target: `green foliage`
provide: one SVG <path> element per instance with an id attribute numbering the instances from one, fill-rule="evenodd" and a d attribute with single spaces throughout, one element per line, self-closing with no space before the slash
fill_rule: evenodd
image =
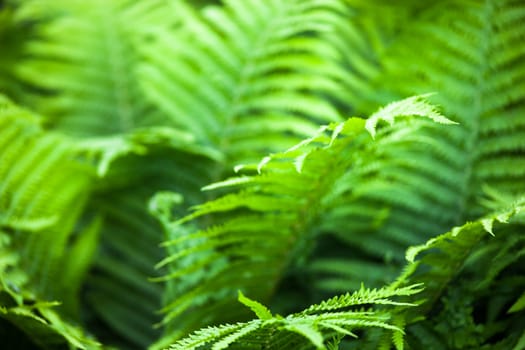
<path id="1" fill-rule="evenodd" d="M 185 333 L 203 323 L 214 323 L 218 321 L 210 318 L 231 315 L 238 288 L 260 299 L 266 300 L 276 288 L 276 284 L 288 269 L 300 269 L 308 257 L 323 220 L 332 210 L 353 210 L 351 201 L 348 208 L 342 208 L 338 196 L 341 192 L 352 191 L 355 184 L 363 183 L 370 174 L 369 165 L 375 161 L 375 149 L 372 145 L 379 143 L 387 147 L 393 147 L 406 142 L 383 128 L 376 133 L 376 125 L 383 121 L 392 122 L 394 118 L 406 115 L 423 115 L 444 123 L 451 123 L 432 109 L 420 96 L 388 105 L 366 120 L 353 118 L 345 122 L 322 127 L 317 134 L 282 153 L 277 153 L 265 158 L 257 165 L 243 167 L 238 171 L 257 172 L 254 176 L 244 175 L 211 185 L 204 189 L 231 188 L 239 190 L 195 207 L 193 214 L 167 225 L 170 236 L 175 238 L 166 242 L 170 255 L 162 261 L 161 265 L 170 264 L 169 274 L 163 279 L 176 284 L 178 291 L 169 298 L 173 300 L 164 309 L 166 313 L 165 323 L 172 322 Z M 195 232 L 191 232 L 192 222 L 202 217 L 213 224 Z M 206 276 L 188 281 L 188 271 L 207 270 Z M 416 130 L 423 124 L 414 122 L 412 128 Z M 376 136 L 376 142 L 371 139 L 369 130 Z M 190 227 L 180 227 L 190 220 Z M 196 303 L 200 308 L 194 311 Z"/>
<path id="2" fill-rule="evenodd" d="M 424 345 L 430 339 L 417 339 L 421 328 L 427 328 L 428 333 L 435 333 L 450 348 L 508 348 L 516 339 L 517 334 L 505 335 L 504 330 L 512 329 L 517 319 L 508 316 L 510 311 L 508 306 L 515 302 L 519 295 L 519 290 L 524 288 L 524 279 L 519 277 L 511 281 L 509 275 L 518 276 L 523 273 L 518 264 L 523 251 L 523 238 L 515 235 L 516 229 L 520 231 L 524 219 L 524 198 L 522 197 L 507 208 L 490 214 L 476 221 L 467 223 L 460 227 L 455 227 L 449 232 L 429 240 L 426 244 L 409 248 L 406 257 L 410 263 L 406 271 L 411 271 L 394 283 L 394 287 L 410 283 L 423 283 L 426 289 L 418 296 L 426 299 L 419 309 L 410 310 L 407 314 L 409 318 L 416 318 L 432 309 L 439 310 L 439 315 L 433 319 L 418 323 L 413 326 L 415 339 L 408 341 L 416 348 Z M 481 257 L 489 252 L 502 251 L 495 254 L 494 260 Z M 412 328 L 408 327 L 407 334 L 412 335 Z M 501 288 L 507 289 L 508 294 L 502 293 Z M 488 303 L 484 308 L 480 303 L 484 301 Z M 511 246 L 516 253 L 508 251 Z M 494 338 L 502 340 L 493 343 Z"/>
<path id="3" fill-rule="evenodd" d="M 41 348 L 307 349 L 525 349 L 525 240 L 523 235 L 525 183 L 525 4 L 518 0 L 488 1 L 453 0 L 437 2 L 368 0 L 228 0 L 220 1 L 158 0 L 0 0 L 0 253 L 0 336 L 4 347 Z"/>
<path id="4" fill-rule="evenodd" d="M 75 233 L 74 226 L 86 202 L 91 180 L 89 169 L 76 162 L 74 153 L 70 152 L 72 142 L 58 135 L 44 132 L 41 127 L 41 119 L 27 111 L 14 106 L 2 96 L 0 102 L 0 135 L 2 154 L 0 173 L 2 180 L 0 189 L 0 312 L 3 318 L 20 327 L 36 344 L 45 347 L 67 343 L 79 348 L 96 345 L 95 341 L 88 338 L 67 319 L 78 319 L 78 304 L 79 290 L 85 276 L 94 247 L 92 243 L 96 240 L 96 231 L 88 227 L 81 232 Z M 8 335 L 6 341 L 15 340 Z M 54 302 L 55 297 L 63 303 Z"/>
<path id="5" fill-rule="evenodd" d="M 337 337 L 334 333 L 356 337 L 352 330 L 368 327 L 374 327 L 386 329 L 402 333 L 401 329 L 388 323 L 390 315 L 386 312 L 369 308 L 365 311 L 361 310 L 347 310 L 352 307 L 377 304 L 402 306 L 409 307 L 414 304 L 392 301 L 391 297 L 407 296 L 420 292 L 419 285 L 413 285 L 406 288 L 373 290 L 362 289 L 352 294 L 348 294 L 325 301 L 320 304 L 313 305 L 299 313 L 283 317 L 278 315 L 272 316 L 268 309 L 261 304 L 246 297 L 239 291 L 239 301 L 254 311 L 258 319 L 249 322 L 202 329 L 187 338 L 179 341 L 169 348 L 174 350 L 195 349 L 205 345 L 213 345 L 210 349 L 217 350 L 226 348 L 236 343 L 244 348 L 255 349 L 286 349 L 295 348 L 300 349 L 309 348 L 313 346 L 317 349 L 327 349 L 324 344 L 324 338 Z"/>
<path id="6" fill-rule="evenodd" d="M 199 11 L 179 1 L 168 15 L 180 20 L 176 28 L 164 27 L 152 29 L 154 40 L 141 48 L 146 61 L 138 69 L 145 92 L 171 121 L 197 136 L 202 142 L 222 151 L 227 159 L 226 168 L 241 162 L 258 160 L 261 155 L 288 147 L 315 132 L 318 124 L 343 119 L 331 100 L 344 102 L 342 81 L 348 74 L 339 66 L 340 53 L 326 42 L 333 30 L 345 21 L 346 8 L 338 1 L 285 1 L 271 0 L 263 3 L 259 1 L 227 2 L 224 7 L 211 6 Z"/>
<path id="7" fill-rule="evenodd" d="M 273 317 L 264 306 L 245 297 L 239 291 L 239 300 L 255 312 L 259 319 L 242 324 L 225 325 L 218 328 L 205 328 L 186 338 L 175 343 L 171 349 L 195 349 L 208 343 L 211 349 L 221 349 L 230 344 L 252 349 L 311 348 L 325 349 L 325 341 L 334 336 L 334 331 L 343 337 L 347 335 L 357 337 L 351 331 L 352 327 L 360 328 L 364 326 L 378 327 L 384 334 L 373 333 L 360 348 L 370 349 L 391 348 L 391 344 L 397 349 L 402 349 L 405 340 L 412 348 L 478 348 L 496 333 L 513 326 L 515 320 L 509 319 L 497 322 L 489 327 L 474 323 L 470 315 L 460 314 L 470 298 L 464 294 L 442 298 L 443 308 L 440 315 L 432 320 L 422 320 L 422 315 L 426 314 L 448 286 L 451 280 L 471 267 L 472 251 L 489 235 L 494 237 L 493 225 L 502 230 L 500 240 L 507 241 L 513 237 L 506 237 L 505 226 L 522 222 L 525 218 L 525 199 L 515 201 L 512 207 L 486 216 L 477 221 L 454 228 L 449 232 L 432 239 L 422 245 L 409 248 L 406 255 L 408 263 L 403 274 L 387 288 L 379 290 L 366 290 L 362 288 L 357 292 L 333 298 L 311 306 L 302 312 L 283 318 L 279 316 Z M 354 305 L 393 305 L 386 313 L 381 309 L 345 313 L 336 311 Z M 471 293 L 496 282 L 484 273 L 470 280 L 477 282 Z M 490 347 L 504 349 L 517 340 L 514 335 Z M 403 303 L 390 300 L 391 296 L 408 296 Z M 452 289 L 450 293 L 465 293 L 463 286 Z M 300 334 L 308 340 L 298 340 L 288 331 Z M 425 326 L 429 328 L 423 339 L 419 338 Z M 518 283 L 523 287 L 525 282 L 522 278 Z M 476 333 L 467 331 L 468 327 L 472 327 Z M 309 317 L 312 313 L 317 314 L 313 319 Z M 515 305 L 521 302 L 521 296 Z M 333 325 L 325 321 L 334 321 Z M 513 307 L 507 312 L 514 312 Z M 489 245 L 498 243 L 488 242 Z"/>

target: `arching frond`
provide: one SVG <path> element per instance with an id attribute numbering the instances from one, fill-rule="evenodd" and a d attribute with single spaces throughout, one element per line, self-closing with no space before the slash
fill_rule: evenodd
<path id="1" fill-rule="evenodd" d="M 82 331 L 66 321 L 64 315 L 79 322 L 78 305 L 79 289 L 89 266 L 97 238 L 97 226 L 75 233 L 75 224 L 86 202 L 93 174 L 75 160 L 71 148 L 71 142 L 57 135 L 45 133 L 40 126 L 41 119 L 9 102 L 6 98 L 0 97 L 0 301 L 0 316 L 20 328 L 40 346 L 48 346 L 66 343 L 79 348 L 97 345 L 94 341 L 87 338 Z M 65 303 L 58 307 L 59 303 L 52 300 L 58 300 Z M 75 263 L 67 262 L 74 259 Z"/>
<path id="2" fill-rule="evenodd" d="M 32 14 L 36 22 L 35 26 L 36 36 L 23 43 L 25 57 L 13 69 L 17 77 L 29 87 L 19 98 L 36 110 L 46 115 L 45 128 L 64 133 L 81 140 L 72 146 L 80 158 L 86 158 L 97 167 L 99 176 L 81 221 L 88 221 L 95 217 L 101 218 L 101 244 L 98 245 L 96 263 L 88 278 L 85 295 L 91 311 L 88 315 L 93 324 L 101 323 L 105 333 L 108 326 L 123 338 L 123 347 L 134 346 L 145 347 L 158 336 L 158 330 L 153 330 L 153 324 L 159 321 L 156 312 L 161 304 L 162 287 L 147 280 L 156 274 L 154 264 L 164 256 L 158 245 L 165 238 L 160 227 L 147 212 L 147 201 L 156 191 L 167 190 L 180 191 L 187 195 L 185 199 L 190 204 L 204 200 L 198 190 L 202 185 L 211 181 L 208 168 L 213 167 L 219 153 L 195 147 L 193 135 L 180 132 L 170 127 L 173 123 L 163 117 L 143 96 L 135 71 L 139 62 L 138 48 L 148 40 L 145 34 L 153 24 L 158 28 L 171 24 L 172 18 L 162 17 L 168 5 L 166 1 L 60 1 L 29 0 L 21 4 L 21 10 Z"/>
<path id="3" fill-rule="evenodd" d="M 146 95 L 177 124 L 224 152 L 229 160 L 228 165 L 248 161 L 254 161 L 266 153 L 286 148 L 315 131 L 317 123 L 341 120 L 339 113 L 329 101 L 333 99 L 345 104 L 341 82 L 346 73 L 338 64 L 339 52 L 326 42 L 326 36 L 340 23 L 344 21 L 345 7 L 338 1 L 227 1 L 224 7 L 210 6 L 198 12 L 182 2 L 175 3 L 173 11 L 182 21 L 176 29 L 155 29 L 152 34 L 155 40 L 143 50 L 148 63 L 141 66 L 141 79 Z"/>
<path id="4" fill-rule="evenodd" d="M 519 136 L 522 132 L 525 95 L 522 83 L 525 77 L 523 46 L 520 41 L 525 32 L 523 24 L 525 9 L 522 3 L 514 1 L 488 1 L 482 4 L 471 2 L 458 2 L 434 4 L 423 9 L 411 24 L 403 27 L 402 31 L 383 53 L 382 61 L 383 69 L 376 74 L 377 93 L 369 95 L 384 103 L 385 96 L 399 97 L 431 91 L 437 92 L 433 100 L 445 107 L 444 112 L 462 125 L 454 133 L 443 135 L 443 141 L 464 155 L 463 167 L 469 170 L 464 180 L 460 210 L 466 218 L 480 214 L 480 209 L 475 203 L 482 193 L 480 185 L 485 183 L 502 190 L 517 194 L 522 190 L 523 167 L 521 163 L 525 138 Z M 422 53 L 414 56 L 414 50 Z M 401 79 L 405 84 L 398 84 Z"/>
<path id="5" fill-rule="evenodd" d="M 239 300 L 257 314 L 259 318 L 248 322 L 204 328 L 173 344 L 169 349 L 190 349 L 205 348 L 216 349 L 231 348 L 276 349 L 293 347 L 303 349 L 325 349 L 326 341 L 335 334 L 355 336 L 354 327 L 366 329 L 366 341 L 358 343 L 362 349 L 402 349 L 407 345 L 413 348 L 427 346 L 433 349 L 461 348 L 467 346 L 479 348 L 504 349 L 516 345 L 520 340 L 520 328 L 512 325 L 520 324 L 525 316 L 523 312 L 518 316 L 491 321 L 501 323 L 495 328 L 485 327 L 481 324 L 476 325 L 472 319 L 451 319 L 446 312 L 454 312 L 457 317 L 462 310 L 451 309 L 470 302 L 463 293 L 459 301 L 445 291 L 457 290 L 458 276 L 465 276 L 471 283 L 480 282 L 487 279 L 486 273 L 474 264 L 492 244 L 500 247 L 516 240 L 515 230 L 524 228 L 515 224 L 524 224 L 525 202 L 521 198 L 511 206 L 464 225 L 456 227 L 449 232 L 435 237 L 422 245 L 410 247 L 405 255 L 409 262 L 403 274 L 387 288 L 378 290 L 366 290 L 362 288 L 354 293 L 336 297 L 311 306 L 303 311 L 286 317 L 274 316 L 262 305 L 247 298 L 240 294 Z M 372 305 L 378 309 L 348 311 L 348 306 Z M 511 334 L 505 339 L 493 342 L 493 338 L 505 328 Z M 500 314 L 494 317 L 508 316 L 505 309 L 498 308 Z M 474 285 L 473 291 L 485 289 L 487 285 Z M 447 322 L 451 327 L 456 322 L 471 322 L 459 324 L 454 328 L 444 328 Z M 395 296 L 407 296 L 401 301 L 391 300 Z M 515 282 L 525 286 L 525 278 Z M 478 334 L 467 333 L 474 329 Z M 498 256 L 491 262 L 498 263 Z M 476 277 L 472 276 L 473 271 L 478 272 Z M 351 346 L 351 342 L 345 341 L 346 345 Z M 427 318 L 423 315 L 434 315 Z M 380 317 L 373 320 L 367 318 Z"/>
<path id="6" fill-rule="evenodd" d="M 465 347 L 502 349 L 518 342 L 522 329 L 513 325 L 522 323 L 525 313 L 509 316 L 507 306 L 519 299 L 519 290 L 525 286 L 525 279 L 514 277 L 523 272 L 522 262 L 525 251 L 525 239 L 518 233 L 522 231 L 525 218 L 525 201 L 523 197 L 511 204 L 479 219 L 454 228 L 449 232 L 435 237 L 422 245 L 410 247 L 405 255 L 409 263 L 404 272 L 390 287 L 394 288 L 419 282 L 424 285 L 424 290 L 415 297 L 412 302 L 420 301 L 420 305 L 412 309 L 400 309 L 407 333 L 406 340 L 410 347 L 416 348 L 427 346 L 438 349 L 461 348 Z M 486 314 L 481 313 L 482 306 L 478 305 L 477 316 L 473 312 L 473 303 L 482 303 L 487 306 Z M 507 330 L 507 340 L 500 342 L 503 328 Z M 391 336 L 387 334 L 383 339 L 386 343 L 390 342 Z M 369 349 L 377 348 L 377 343 L 371 341 Z M 507 291 L 506 295 L 497 292 L 501 287 Z M 497 302 L 493 299 L 496 295 L 504 300 Z M 512 271 L 512 280 L 506 274 Z M 421 315 L 430 315 L 425 320 Z M 487 265 L 481 266 L 482 260 Z"/>
<path id="7" fill-rule="evenodd" d="M 138 61 L 137 46 L 145 39 L 138 33 L 139 29 L 147 27 L 157 19 L 157 14 L 162 12 L 163 1 L 142 1 L 138 2 L 126 0 L 110 1 L 52 1 L 30 0 L 22 4 L 22 11 L 29 12 L 40 21 L 35 29 L 36 36 L 24 43 L 25 59 L 14 67 L 17 77 L 39 93 L 32 94 L 30 89 L 20 98 L 34 109 L 47 116 L 46 126 L 74 136 L 85 137 L 125 133 L 137 127 L 153 125 L 165 125 L 164 120 L 147 102 L 141 93 L 135 71 Z"/>
<path id="8" fill-rule="evenodd" d="M 436 97 L 442 105 L 447 106 L 446 112 L 462 124 L 463 143 L 458 144 L 469 156 L 466 163 L 471 170 L 465 190 L 468 194 L 464 210 L 469 214 L 479 212 L 474 202 L 480 194 L 479 183 L 486 183 L 496 188 L 516 194 L 523 190 L 522 178 L 525 173 L 521 160 L 525 146 L 525 138 L 519 136 L 524 128 L 525 94 L 523 83 L 525 76 L 525 54 L 521 40 L 525 34 L 525 5 L 515 1 L 488 1 L 483 4 L 456 4 L 448 8 L 447 14 L 441 12 L 442 7 L 438 5 L 427 10 L 428 14 L 442 13 L 431 22 L 425 19 L 415 23 L 411 34 L 413 38 L 425 36 L 427 45 L 435 50 L 424 50 L 412 67 L 405 86 L 410 88 L 399 92 L 412 94 L 433 85 L 439 93 Z M 407 39 L 404 43 L 399 42 L 393 49 L 395 53 L 394 58 L 385 61 L 387 79 L 396 78 L 401 74 L 407 77 L 407 72 L 399 69 L 396 62 L 405 58 L 413 41 Z M 441 48 L 439 57 L 435 55 L 436 48 Z"/>
<path id="9" fill-rule="evenodd" d="M 57 283 L 48 279 L 59 266 L 66 246 L 75 226 L 77 218 L 86 202 L 92 175 L 87 167 L 83 168 L 80 163 L 73 161 L 74 154 L 70 152 L 71 143 L 57 135 L 46 135 L 40 126 L 41 120 L 28 112 L 12 105 L 3 97 L 0 101 L 2 144 L 0 148 L 2 152 L 0 194 L 1 222 L 4 230 L 12 230 L 14 235 L 12 244 L 19 248 L 21 254 L 29 256 L 24 266 L 29 275 L 39 279 L 38 286 L 43 294 L 52 293 Z M 19 230 L 28 231 L 38 231 L 39 234 L 18 233 Z"/>
<path id="10" fill-rule="evenodd" d="M 361 196 L 358 201 L 363 208 L 384 208 L 384 216 L 370 224 L 366 222 L 350 230 L 346 227 L 327 226 L 327 231 L 335 233 L 334 245 L 327 239 L 323 249 L 330 252 L 330 256 L 315 262 L 313 268 L 324 289 L 339 292 L 355 286 L 360 280 L 368 280 L 368 273 L 338 273 L 338 266 L 345 261 L 336 255 L 345 255 L 345 249 L 338 249 L 343 241 L 361 253 L 352 261 L 358 265 L 364 260 L 369 267 L 386 264 L 395 269 L 404 246 L 415 244 L 487 212 L 480 204 L 484 186 L 488 184 L 499 191 L 518 194 L 523 192 L 523 154 L 525 138 L 521 136 L 525 122 L 524 55 L 522 41 L 525 32 L 523 3 L 513 1 L 459 2 L 442 2 L 425 6 L 410 1 L 404 3 L 401 10 L 385 1 L 350 1 L 363 22 L 373 21 L 379 40 L 369 42 L 368 60 L 379 64 L 358 82 L 365 87 L 366 94 L 355 97 L 349 92 L 350 103 L 360 113 L 368 113 L 379 104 L 414 94 L 436 92 L 430 100 L 443 107 L 443 114 L 460 124 L 452 128 L 427 127 L 421 130 L 415 138 L 429 141 L 425 146 L 404 151 L 384 149 L 385 159 L 378 163 L 374 180 L 360 186 Z M 349 52 L 346 58 L 351 70 L 354 58 L 358 69 L 363 56 Z M 353 214 L 340 210 L 332 221 L 336 223 Z M 389 278 L 392 274 L 382 274 L 369 281 L 369 285 L 382 282 L 381 278 Z M 365 28 L 360 37 L 367 38 L 369 34 Z M 389 22 L 384 23 L 383 18 L 390 18 Z"/>
<path id="11" fill-rule="evenodd" d="M 85 140 L 76 145 L 77 152 L 96 164 L 101 177 L 97 182 L 97 186 L 87 208 L 88 215 L 101 215 L 104 219 L 102 247 L 98 254 L 94 268 L 87 281 L 86 296 L 96 315 L 123 337 L 123 347 L 136 346 L 145 348 L 159 336 L 159 331 L 152 326 L 161 320 L 156 312 L 161 306 L 163 289 L 161 285 L 152 283 L 149 279 L 159 274 L 153 267 L 163 256 L 163 250 L 158 246 L 165 238 L 160 226 L 147 212 L 147 202 L 159 190 L 181 191 L 187 204 L 196 203 L 203 199 L 198 189 L 208 178 L 208 167 L 213 165 L 216 153 L 194 145 L 191 137 L 169 128 L 149 128 L 132 132 L 125 136 Z"/>
<path id="12" fill-rule="evenodd" d="M 238 193 L 232 193 L 195 207 L 192 214 L 166 227 L 173 240 L 166 242 L 170 255 L 159 264 L 171 266 L 169 274 L 164 278 L 174 285 L 170 298 L 165 308 L 166 316 L 163 322 L 174 324 L 169 336 L 176 337 L 199 325 L 221 321 L 222 310 L 229 310 L 228 315 L 242 316 L 231 311 L 237 288 L 265 301 L 274 290 L 278 281 L 282 279 L 286 270 L 295 265 L 300 266 L 311 251 L 315 236 L 328 212 L 339 207 L 337 196 L 342 187 L 349 190 L 360 179 L 366 179 L 370 173 L 366 163 L 374 158 L 376 148 L 388 144 L 392 146 L 403 144 L 396 136 L 397 129 L 381 128 L 374 143 L 366 129 L 375 130 L 379 121 L 389 121 L 404 115 L 422 115 L 447 123 L 451 123 L 432 109 L 420 96 L 390 105 L 373 116 L 365 123 L 363 119 L 352 118 L 343 123 L 336 123 L 321 128 L 317 135 L 303 141 L 285 152 L 274 154 L 263 159 L 258 165 L 244 167 L 247 172 L 256 171 L 261 174 L 240 176 L 208 187 L 238 189 Z M 196 222 L 196 218 L 203 218 L 204 223 L 211 221 L 211 225 L 195 232 L 192 226 L 182 225 L 189 221 Z M 199 277 L 202 270 L 207 271 L 206 275 Z M 413 128 L 423 125 L 413 122 Z"/>
<path id="13" fill-rule="evenodd" d="M 258 315 L 258 319 L 247 322 L 202 329 L 172 345 L 169 349 L 176 350 L 183 350 L 199 349 L 203 346 L 216 350 L 228 348 L 273 349 L 327 349 L 328 341 L 338 336 L 358 337 L 354 332 L 358 330 L 377 327 L 394 331 L 402 334 L 403 330 L 389 323 L 390 315 L 379 308 L 373 309 L 379 305 L 402 305 L 407 308 L 414 305 L 394 300 L 394 298 L 416 294 L 422 290 L 417 285 L 394 289 L 369 290 L 363 287 L 358 291 L 328 300 L 320 304 L 311 306 L 302 312 L 283 317 L 278 315 L 274 316 L 262 305 L 247 298 L 239 291 L 239 301 L 247 306 Z M 366 311 L 354 308 L 367 305 Z"/>

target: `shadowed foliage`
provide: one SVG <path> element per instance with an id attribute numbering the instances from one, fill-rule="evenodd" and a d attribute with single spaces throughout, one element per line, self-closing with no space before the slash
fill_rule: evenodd
<path id="1" fill-rule="evenodd" d="M 0 334 L 6 343 L 24 348 L 39 348 L 215 349 L 525 349 L 523 202 L 525 184 L 525 4 L 516 0 L 450 0 L 438 2 L 368 0 L 235 0 L 213 1 L 167 0 L 0 0 Z"/>

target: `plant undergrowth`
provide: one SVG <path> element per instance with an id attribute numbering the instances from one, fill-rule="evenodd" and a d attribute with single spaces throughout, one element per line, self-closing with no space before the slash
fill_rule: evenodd
<path id="1" fill-rule="evenodd" d="M 382 0 L 242 0 L 206 1 L 172 0 L 3 0 L 0 9 L 0 336 L 7 349 L 341 349 L 525 349 L 525 4 L 516 0 L 453 0 L 430 3 L 408 0 L 393 3 Z"/>

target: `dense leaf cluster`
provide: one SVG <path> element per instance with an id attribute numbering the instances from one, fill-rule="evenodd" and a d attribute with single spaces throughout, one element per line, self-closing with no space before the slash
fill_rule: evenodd
<path id="1" fill-rule="evenodd" d="M 226 0 L 222 1 L 156 0 L 5 0 L 0 5 L 0 337 L 7 348 L 30 348 L 271 349 L 525 349 L 525 44 L 525 5 L 519 0 L 450 0 L 437 2 L 369 0 Z"/>

